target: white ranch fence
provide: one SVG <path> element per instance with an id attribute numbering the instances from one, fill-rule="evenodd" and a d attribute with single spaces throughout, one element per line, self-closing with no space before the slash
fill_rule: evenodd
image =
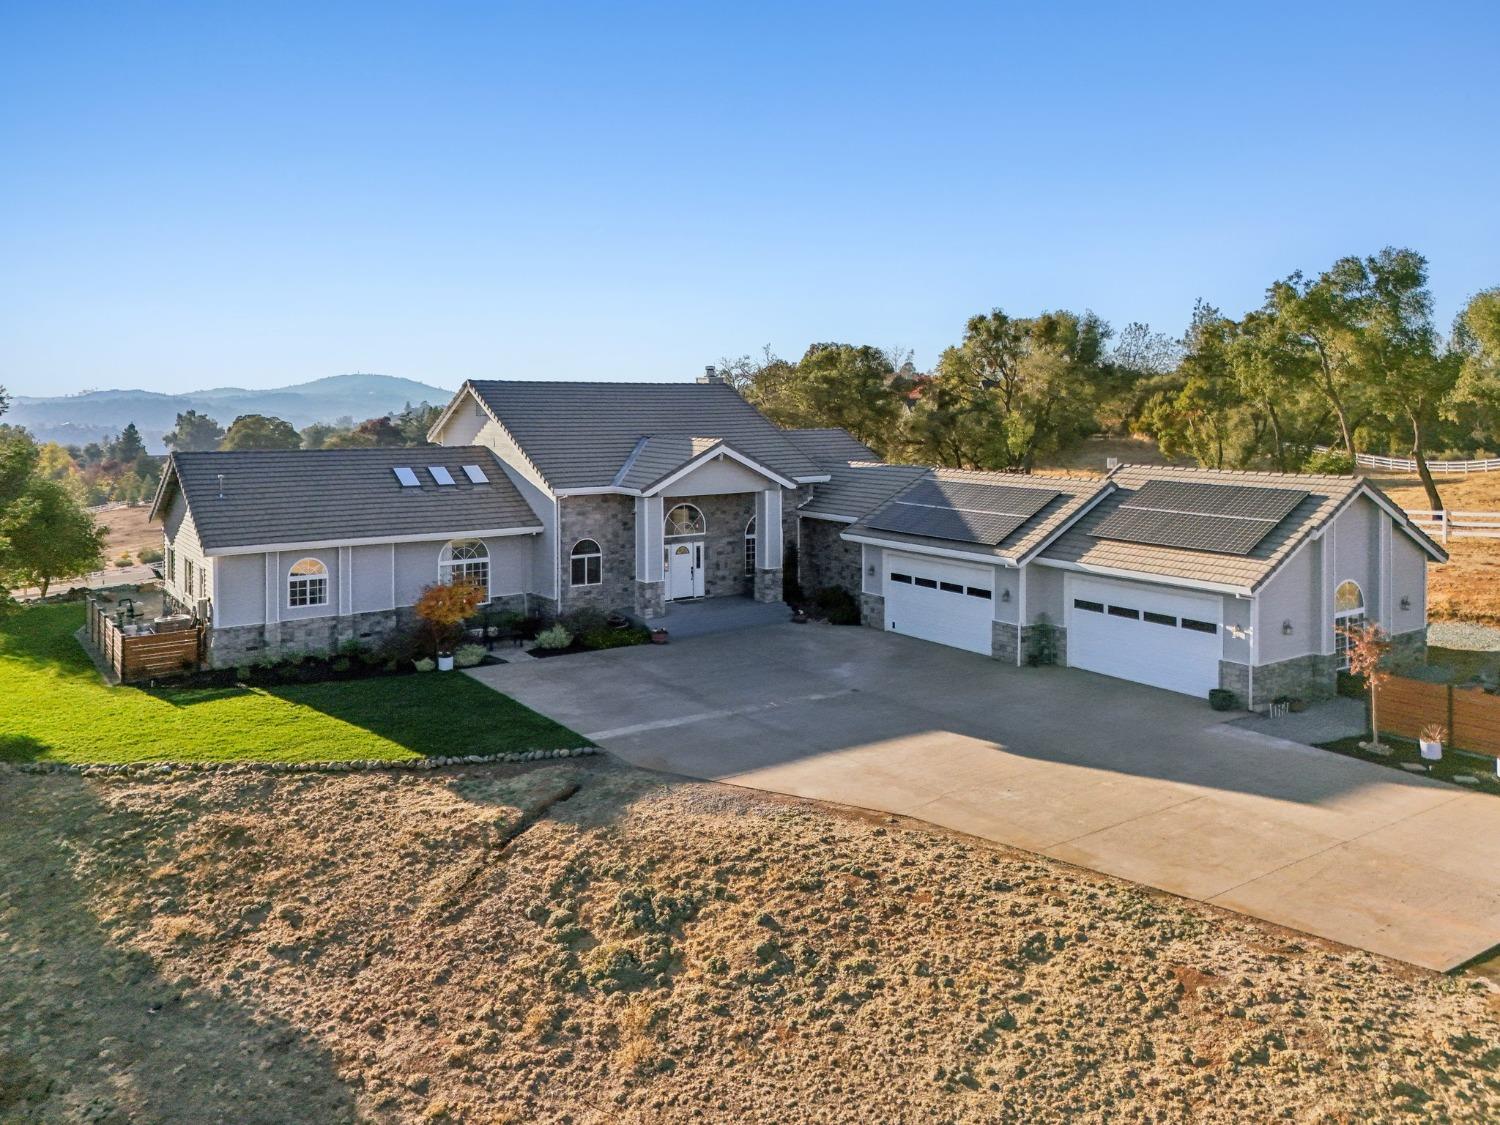
<path id="1" fill-rule="evenodd" d="M 1500 512 L 1490 511 L 1413 510 L 1407 509 L 1407 514 L 1415 525 L 1446 545 L 1452 538 L 1500 538 Z"/>
<path id="2" fill-rule="evenodd" d="M 1428 460 L 1428 468 L 1434 474 L 1464 474 L 1500 471 L 1500 458 L 1454 461 Z M 1358 452 L 1355 459 L 1357 466 L 1395 472 L 1417 473 L 1416 460 L 1409 458 L 1393 458 Z M 1318 452 L 1328 452 L 1327 446 L 1315 446 Z"/>

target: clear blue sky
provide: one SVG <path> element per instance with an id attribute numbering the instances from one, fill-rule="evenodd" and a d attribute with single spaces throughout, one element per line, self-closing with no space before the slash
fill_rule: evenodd
<path id="1" fill-rule="evenodd" d="M 0 382 L 30 395 L 118 385 L 172 391 L 224 384 L 268 386 L 363 369 L 453 386 L 464 377 L 675 379 L 765 344 L 794 357 L 813 339 L 910 346 L 926 366 L 976 311 L 1090 307 L 1118 327 L 1133 319 L 1179 333 L 1199 295 L 1238 314 L 1276 277 L 1396 243 L 1428 254 L 1444 326 L 1469 292 L 1500 283 L 1500 18 L 1495 4 L 1144 4 L 658 5 L 24 3 L 0 4 Z"/>

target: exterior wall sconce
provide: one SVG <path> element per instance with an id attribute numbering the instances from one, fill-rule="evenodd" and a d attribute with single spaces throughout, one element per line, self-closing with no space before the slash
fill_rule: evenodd
<path id="1" fill-rule="evenodd" d="M 1002 602 L 1007 603 L 1011 601 L 1011 593 L 1009 589 L 1002 590 L 1001 599 Z"/>
<path id="2" fill-rule="evenodd" d="M 872 564 L 867 567 L 867 574 L 873 577 L 876 573 L 876 567 Z"/>
<path id="3" fill-rule="evenodd" d="M 1291 619 L 1285 619 L 1282 624 L 1282 633 L 1285 635 L 1291 635 L 1294 631 L 1294 626 Z"/>
<path id="4" fill-rule="evenodd" d="M 1400 600 L 1400 609 L 1404 611 L 1410 610 L 1411 606 L 1411 600 L 1409 596 L 1402 596 Z"/>

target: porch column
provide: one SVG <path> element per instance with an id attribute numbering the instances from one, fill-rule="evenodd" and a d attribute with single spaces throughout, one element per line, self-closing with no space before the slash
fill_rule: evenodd
<path id="1" fill-rule="evenodd" d="M 754 578 L 754 596 L 757 601 L 774 603 L 782 600 L 783 533 L 782 524 L 782 493 L 779 486 L 763 490 L 756 494 L 756 572 Z"/>
<path id="2" fill-rule="evenodd" d="M 665 614 L 665 586 L 663 568 L 664 536 L 664 520 L 663 501 L 660 496 L 635 498 L 635 538 L 636 612 L 645 619 L 659 617 Z"/>

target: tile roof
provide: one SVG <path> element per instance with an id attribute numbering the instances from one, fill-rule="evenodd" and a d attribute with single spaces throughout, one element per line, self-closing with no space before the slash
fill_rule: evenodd
<path id="1" fill-rule="evenodd" d="M 853 462 L 876 462 L 880 460 L 875 451 L 857 439 L 848 431 L 842 428 L 783 429 L 784 436 L 815 461 L 824 466 L 844 465 Z"/>
<path id="2" fill-rule="evenodd" d="M 1036 549 L 1051 535 L 1073 518 L 1101 493 L 1111 490 L 1109 482 L 1094 478 L 1044 476 L 937 468 L 926 470 L 924 475 L 889 499 L 896 502 L 914 486 L 920 486 L 925 480 L 1039 490 L 1051 494 L 1052 498 L 1035 514 L 994 546 L 954 542 L 949 540 L 888 531 L 871 526 L 870 519 L 891 506 L 889 501 L 866 514 L 848 529 L 848 533 L 894 542 L 950 549 L 1015 562 Z"/>
<path id="3" fill-rule="evenodd" d="M 610 487 L 643 437 L 691 439 L 705 436 L 724 440 L 746 456 L 788 478 L 823 476 L 823 469 L 777 427 L 727 384 L 509 381 L 474 380 L 466 384 L 501 422 L 553 489 Z"/>
<path id="4" fill-rule="evenodd" d="M 1327 522 L 1345 501 L 1365 483 L 1362 478 L 1150 466 L 1120 466 L 1108 478 L 1118 489 L 1072 526 L 1043 552 L 1043 559 L 1190 581 L 1199 581 L 1249 590 L 1257 586 L 1313 532 Z M 1289 489 L 1307 492 L 1307 496 L 1245 556 L 1118 541 L 1095 537 L 1094 531 L 1147 482 L 1165 480 Z"/>
<path id="5" fill-rule="evenodd" d="M 879 462 L 852 461 L 843 465 L 827 465 L 830 480 L 812 485 L 812 498 L 798 508 L 800 514 L 853 521 L 873 511 L 917 480 L 930 475 L 932 470 L 924 466 L 887 464 Z"/>
<path id="6" fill-rule="evenodd" d="M 352 539 L 387 539 L 407 536 L 542 527 L 538 518 L 513 485 L 495 455 L 484 446 L 437 447 L 433 446 L 342 449 L 172 453 L 152 515 L 156 516 L 175 483 L 183 492 L 205 551 L 256 545 Z M 395 467 L 411 467 L 420 486 L 404 487 L 395 476 Z M 446 467 L 455 483 L 437 485 L 428 466 Z M 478 464 L 489 482 L 473 484 L 463 468 Z"/>
<path id="7" fill-rule="evenodd" d="M 719 438 L 695 436 L 651 436 L 641 437 L 611 482 L 619 486 L 634 489 L 645 489 L 722 442 Z"/>

